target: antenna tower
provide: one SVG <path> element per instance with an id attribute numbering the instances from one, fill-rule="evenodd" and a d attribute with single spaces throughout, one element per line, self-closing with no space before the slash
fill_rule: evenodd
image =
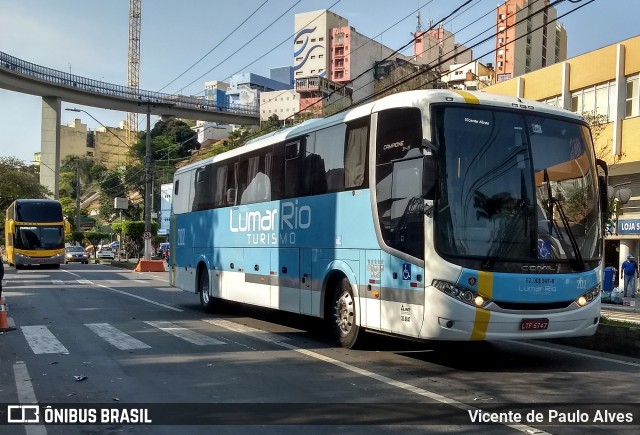
<path id="1" fill-rule="evenodd" d="M 139 76 L 140 54 L 141 7 L 141 0 L 130 0 L 129 13 L 129 36 L 128 59 L 128 77 L 127 86 L 137 91 L 139 90 Z M 127 127 L 127 142 L 130 147 L 136 142 L 137 138 L 138 116 L 137 112 L 129 112 L 127 115 L 128 126 Z"/>

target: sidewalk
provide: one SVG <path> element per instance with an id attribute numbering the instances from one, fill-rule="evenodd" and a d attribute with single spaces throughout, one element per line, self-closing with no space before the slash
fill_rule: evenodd
<path id="1" fill-rule="evenodd" d="M 640 324 L 640 291 L 636 293 L 636 298 L 627 297 L 623 299 L 623 304 L 601 303 L 601 314 L 604 315 L 613 320 L 618 320 Z"/>

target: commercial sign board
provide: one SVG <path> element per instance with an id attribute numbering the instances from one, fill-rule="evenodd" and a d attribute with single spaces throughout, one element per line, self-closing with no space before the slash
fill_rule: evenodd
<path id="1" fill-rule="evenodd" d="M 617 226 L 618 224 L 618 235 L 636 235 L 640 234 L 640 219 L 626 219 L 624 220 L 619 220 Z"/>

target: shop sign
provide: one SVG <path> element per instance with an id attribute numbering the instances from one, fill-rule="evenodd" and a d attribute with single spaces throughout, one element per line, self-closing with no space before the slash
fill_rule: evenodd
<path id="1" fill-rule="evenodd" d="M 635 235 L 640 234 L 640 219 L 635 219 L 631 220 L 618 220 L 618 235 Z"/>

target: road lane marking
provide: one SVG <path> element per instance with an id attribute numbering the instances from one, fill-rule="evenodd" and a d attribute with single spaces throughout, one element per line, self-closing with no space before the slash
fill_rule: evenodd
<path id="1" fill-rule="evenodd" d="M 279 337 L 274 341 L 275 334 L 271 334 L 264 331 L 225 320 L 203 319 L 205 321 L 214 325 L 250 336 L 285 348 L 290 350 L 327 363 L 334 365 L 353 372 L 357 374 L 371 378 L 396 388 L 402 389 L 467 412 L 481 411 L 481 409 L 425 389 L 421 388 L 381 375 L 372 372 L 315 352 L 297 347 L 291 344 L 283 342 Z M 503 425 L 524 433 L 539 435 L 549 435 L 548 433 L 530 426 L 522 424 L 512 424 L 506 423 Z"/>
<path id="2" fill-rule="evenodd" d="M 101 284 L 97 284 L 97 287 L 99 287 L 110 290 L 117 293 L 131 297 L 165 308 L 178 312 L 182 312 L 183 310 L 175 307 L 157 302 L 149 299 L 116 289 Z M 63 271 L 79 277 L 78 275 L 66 270 Z"/>
<path id="3" fill-rule="evenodd" d="M 68 270 L 64 269 L 62 269 L 62 271 L 70 274 L 79 278 L 81 278 L 81 275 L 79 275 Z"/>
<path id="4" fill-rule="evenodd" d="M 588 353 L 584 353 L 577 351 L 572 351 L 558 348 L 554 346 L 542 345 L 526 342 L 519 341 L 505 340 L 507 342 L 518 345 L 527 346 L 546 351 L 554 351 L 560 353 L 568 354 L 573 356 L 586 357 L 603 361 L 616 363 L 630 366 L 640 368 L 640 363 L 636 363 L 634 362 L 621 360 L 609 357 L 594 355 Z"/>
<path id="5" fill-rule="evenodd" d="M 78 279 L 77 282 L 81 284 L 91 285 L 95 284 L 91 281 L 86 279 Z"/>
<path id="6" fill-rule="evenodd" d="M 213 345 L 226 344 L 226 343 L 188 329 L 181 327 L 170 322 L 162 321 L 144 321 L 148 324 L 172 335 L 197 345 Z"/>
<path id="7" fill-rule="evenodd" d="M 18 400 L 19 404 L 36 404 L 38 403 L 28 370 L 26 364 L 22 361 L 17 361 L 13 366 L 14 375 Z M 48 434 L 44 425 L 28 424 L 23 425 L 26 435 L 45 435 Z"/>
<path id="8" fill-rule="evenodd" d="M 32 326 L 21 326 L 21 329 L 29 345 L 35 354 L 49 354 L 53 353 L 64 354 L 68 354 L 69 352 L 65 347 L 51 332 L 45 325 L 34 325 Z"/>
<path id="9" fill-rule="evenodd" d="M 101 338 L 121 350 L 128 350 L 149 348 L 152 347 L 135 338 L 123 332 L 107 323 L 95 323 L 91 324 L 84 324 Z"/>
<path id="10" fill-rule="evenodd" d="M 132 281 L 139 283 L 145 284 L 149 282 L 149 280 L 145 280 L 135 279 Z"/>
<path id="11" fill-rule="evenodd" d="M 109 287 L 101 284 L 98 284 L 97 286 L 117 293 L 138 299 L 167 309 L 179 312 L 182 312 L 183 310 L 175 307 L 157 302 L 143 297 L 126 292 Z"/>
<path id="12" fill-rule="evenodd" d="M 63 285 L 64 283 L 64 281 L 62 280 L 51 280 L 51 283 L 54 285 Z"/>
<path id="13" fill-rule="evenodd" d="M 280 335 L 249 327 L 244 325 L 229 321 L 220 319 L 202 319 L 206 322 L 214 325 L 255 338 L 262 341 L 273 342 L 278 342 L 287 340 L 289 339 Z"/>

